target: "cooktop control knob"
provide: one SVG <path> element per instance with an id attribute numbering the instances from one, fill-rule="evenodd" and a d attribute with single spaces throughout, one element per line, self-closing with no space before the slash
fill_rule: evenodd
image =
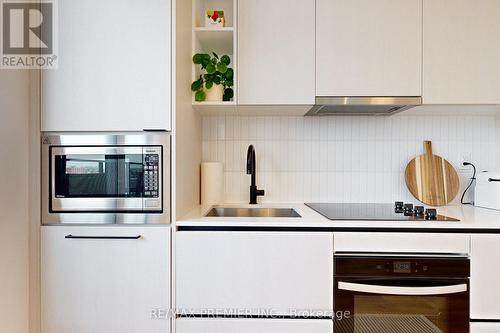
<path id="1" fill-rule="evenodd" d="M 413 215 L 413 204 L 404 204 L 404 215 L 407 216 Z"/>
<path id="2" fill-rule="evenodd" d="M 437 218 L 437 213 L 436 209 L 432 209 L 428 208 L 425 212 L 425 219 L 428 220 L 436 220 Z"/>
<path id="3" fill-rule="evenodd" d="M 395 204 L 395 212 L 398 213 L 403 213 L 404 211 L 404 203 L 401 201 L 396 201 Z"/>
<path id="4" fill-rule="evenodd" d="M 415 206 L 414 209 L 414 215 L 418 217 L 420 217 L 424 216 L 424 206 Z"/>

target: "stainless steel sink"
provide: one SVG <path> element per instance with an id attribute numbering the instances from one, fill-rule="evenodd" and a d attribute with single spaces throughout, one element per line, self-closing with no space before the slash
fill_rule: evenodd
<path id="1" fill-rule="evenodd" d="M 218 207 L 214 207 L 204 216 L 209 217 L 263 217 L 281 217 L 285 218 L 296 217 L 301 217 L 294 209 L 290 208 L 238 208 Z"/>

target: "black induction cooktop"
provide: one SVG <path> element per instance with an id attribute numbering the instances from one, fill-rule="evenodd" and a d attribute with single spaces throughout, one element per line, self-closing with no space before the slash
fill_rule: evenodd
<path id="1" fill-rule="evenodd" d="M 436 210 L 432 208 L 425 209 L 423 206 L 415 206 L 401 202 L 397 202 L 394 204 L 368 203 L 306 203 L 304 204 L 330 220 L 382 221 L 442 221 L 457 222 L 457 219 L 437 214 Z"/>

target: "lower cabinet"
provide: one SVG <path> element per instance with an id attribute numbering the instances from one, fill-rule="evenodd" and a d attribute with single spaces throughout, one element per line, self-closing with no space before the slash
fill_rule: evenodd
<path id="1" fill-rule="evenodd" d="M 471 319 L 500 320 L 500 235 L 471 235 L 471 277 L 470 281 L 471 285 L 470 290 L 471 294 L 470 299 L 471 315 Z M 500 323 L 496 326 L 500 328 Z M 500 332 L 499 329 L 495 332 Z"/>
<path id="2" fill-rule="evenodd" d="M 496 333 L 500 332 L 500 323 L 488 323 L 473 322 L 470 326 L 470 333 Z"/>
<path id="3" fill-rule="evenodd" d="M 109 333 L 113 332 L 128 333 L 168 333 L 171 327 L 165 312 L 170 306 L 170 226 L 111 226 L 85 227 L 43 226 L 41 235 L 41 333 Z"/>
<path id="4" fill-rule="evenodd" d="M 176 233 L 176 308 L 180 311 L 203 314 L 216 310 L 244 311 L 244 314 L 263 315 L 262 310 L 269 311 L 273 314 L 294 315 L 294 311 L 309 309 L 320 311 L 333 311 L 333 234 L 318 232 L 254 232 L 206 231 L 181 231 Z M 227 325 L 236 325 L 229 321 Z M 313 313 L 314 317 L 322 315 Z M 292 332 L 303 332 L 298 329 Z"/>
<path id="5" fill-rule="evenodd" d="M 329 319 L 238 319 L 200 319 L 182 318 L 176 320 L 176 333 L 267 333 L 333 333 L 333 320 Z"/>

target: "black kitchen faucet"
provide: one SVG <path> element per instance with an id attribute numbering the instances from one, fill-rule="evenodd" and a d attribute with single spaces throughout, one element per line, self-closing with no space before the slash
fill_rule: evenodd
<path id="1" fill-rule="evenodd" d="M 248 147 L 247 156 L 247 174 L 251 175 L 250 198 L 250 204 L 257 204 L 257 196 L 263 196 L 265 192 L 263 191 L 265 190 L 258 190 L 256 184 L 256 167 L 255 150 L 252 144 Z"/>

